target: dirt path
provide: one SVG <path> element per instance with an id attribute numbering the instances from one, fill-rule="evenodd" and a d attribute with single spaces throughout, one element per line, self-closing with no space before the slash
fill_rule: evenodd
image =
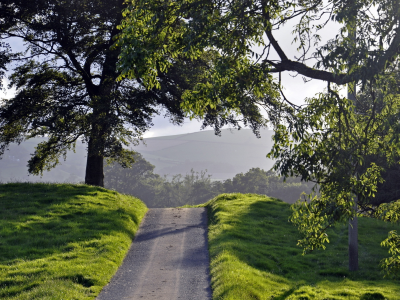
<path id="1" fill-rule="evenodd" d="M 211 293 L 209 277 L 209 260 L 207 242 L 207 217 L 205 208 L 168 208 L 166 209 L 149 209 L 141 224 L 133 243 L 121 266 L 109 284 L 105 286 L 97 298 L 99 300 L 117 300 L 128 299 L 132 300 L 153 299 L 159 299 L 172 300 L 176 299 L 189 300 L 206 300 L 211 299 Z"/>

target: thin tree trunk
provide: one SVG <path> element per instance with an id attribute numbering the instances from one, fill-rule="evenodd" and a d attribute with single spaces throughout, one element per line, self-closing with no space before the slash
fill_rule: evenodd
<path id="1" fill-rule="evenodd" d="M 349 258 L 349 271 L 357 271 L 358 269 L 358 219 L 356 215 L 354 218 L 349 220 L 348 229 L 348 238 Z M 353 208 L 356 212 L 357 210 L 357 199 L 356 197 L 356 202 Z"/>
<path id="2" fill-rule="evenodd" d="M 354 218 L 349 220 L 348 229 L 348 239 L 349 259 L 349 271 L 354 271 L 358 270 L 358 221 L 357 216 L 354 216 Z M 356 87 L 355 83 L 351 86 L 349 83 L 348 88 L 348 99 L 353 101 L 354 105 L 356 100 Z M 355 215 L 357 212 L 358 207 L 357 204 L 358 197 L 356 195 L 355 202 L 353 208 Z M 355 34 L 354 37 L 355 40 Z"/>
<path id="3" fill-rule="evenodd" d="M 358 270 L 358 220 L 356 215 L 358 207 L 357 203 L 358 199 L 357 195 L 355 195 L 355 202 L 353 208 L 354 218 L 349 220 L 348 229 L 348 237 L 349 259 L 349 271 L 354 271 Z M 357 13 L 352 18 L 347 25 L 349 30 L 348 32 L 351 42 L 350 47 L 356 48 L 356 25 Z M 356 104 L 356 82 L 347 84 L 347 99 L 352 100 L 354 105 Z M 347 68 L 350 70 L 352 66 L 350 60 Z M 350 5 L 355 5 L 355 1 L 350 1 Z"/>

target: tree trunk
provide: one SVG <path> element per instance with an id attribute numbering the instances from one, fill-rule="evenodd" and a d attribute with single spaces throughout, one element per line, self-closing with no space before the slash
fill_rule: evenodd
<path id="1" fill-rule="evenodd" d="M 356 215 L 355 215 L 353 219 L 349 219 L 348 230 L 348 238 L 349 260 L 349 271 L 354 271 L 358 270 L 358 220 Z M 356 100 L 356 85 L 354 82 L 352 85 L 348 84 L 348 96 L 347 94 L 348 99 L 353 101 L 354 105 Z M 354 205 L 353 209 L 356 214 L 358 208 L 357 203 L 358 197 L 356 196 Z M 353 38 L 355 41 L 355 31 L 353 34 Z"/>
<path id="2" fill-rule="evenodd" d="M 93 185 L 98 186 L 104 187 L 104 167 L 103 163 L 104 161 L 104 157 L 101 153 L 101 151 L 96 151 L 96 147 L 92 144 L 94 144 L 92 137 L 89 141 L 87 157 L 86 173 L 85 178 L 85 184 Z"/>
<path id="3" fill-rule="evenodd" d="M 357 216 L 355 215 L 353 219 L 349 219 L 348 230 L 348 239 L 349 259 L 349 271 L 354 271 L 358 270 L 358 221 Z M 355 102 L 356 98 L 356 86 L 354 83 L 352 87 L 348 87 L 348 98 L 354 102 Z M 357 203 L 358 199 L 356 195 L 354 207 L 353 209 L 356 215 L 358 208 Z"/>
<path id="4" fill-rule="evenodd" d="M 88 146 L 87 163 L 86 167 L 85 184 L 94 185 L 104 187 L 104 158 L 106 149 L 106 142 L 112 131 L 110 127 L 111 125 L 109 120 L 112 92 L 115 86 L 117 74 L 116 67 L 117 64 L 119 51 L 109 50 L 106 53 L 101 76 L 100 85 L 89 93 L 93 102 L 92 106 L 93 112 L 92 126 Z M 120 14 L 112 30 L 110 41 L 119 33 L 117 27 L 122 19 L 122 14 Z M 121 9 L 123 8 L 123 1 L 120 1 Z"/>
<path id="5" fill-rule="evenodd" d="M 349 259 L 349 271 L 357 271 L 358 269 L 358 219 L 356 215 L 354 218 L 349 220 L 348 229 L 348 239 Z M 357 199 L 353 209 L 357 212 Z"/>
<path id="6" fill-rule="evenodd" d="M 111 132 L 109 116 L 111 101 L 111 95 L 113 84 L 113 79 L 104 81 L 107 81 L 98 89 L 97 94 L 92 96 L 93 106 L 93 110 L 91 122 L 91 127 L 88 145 L 87 160 L 85 180 L 86 184 L 104 187 L 104 159 L 106 150 L 106 143 Z"/>

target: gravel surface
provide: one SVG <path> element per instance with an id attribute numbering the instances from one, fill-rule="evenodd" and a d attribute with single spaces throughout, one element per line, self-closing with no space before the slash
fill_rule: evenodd
<path id="1" fill-rule="evenodd" d="M 159 299 L 172 300 L 176 299 L 191 300 L 206 300 L 211 299 L 211 293 L 209 275 L 209 261 L 207 241 L 207 216 L 205 208 L 169 208 L 165 209 L 149 209 L 142 222 L 128 253 L 121 266 L 108 285 L 105 286 L 97 298 L 98 300 L 147 299 Z"/>

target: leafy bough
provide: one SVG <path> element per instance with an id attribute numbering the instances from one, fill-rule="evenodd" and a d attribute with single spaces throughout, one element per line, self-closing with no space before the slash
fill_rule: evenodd
<path id="1" fill-rule="evenodd" d="M 399 124 L 400 99 L 396 85 L 397 80 L 393 74 L 385 74 L 369 82 L 354 102 L 339 95 L 338 90 L 328 84 L 327 91 L 307 100 L 307 105 L 300 109 L 291 122 L 276 126 L 275 144 L 268 156 L 277 160 L 275 169 L 285 176 L 299 176 L 306 181 L 314 181 L 316 185 L 313 193 L 307 195 L 292 206 L 293 213 L 289 220 L 297 226 L 302 235 L 297 244 L 304 249 L 304 253 L 318 249 L 324 249 L 329 241 L 327 229 L 337 223 L 344 222 L 357 216 L 365 216 L 396 223 L 400 217 L 400 202 L 393 201 L 377 204 L 373 201 L 379 191 L 378 186 L 384 182 L 383 174 L 388 167 L 399 163 L 400 146 L 399 139 L 400 135 Z M 388 276 L 400 275 L 399 236 L 393 230 L 381 245 L 389 248 L 390 258 L 382 260 L 381 265 Z M 357 198 L 358 211 L 353 209 Z"/>

